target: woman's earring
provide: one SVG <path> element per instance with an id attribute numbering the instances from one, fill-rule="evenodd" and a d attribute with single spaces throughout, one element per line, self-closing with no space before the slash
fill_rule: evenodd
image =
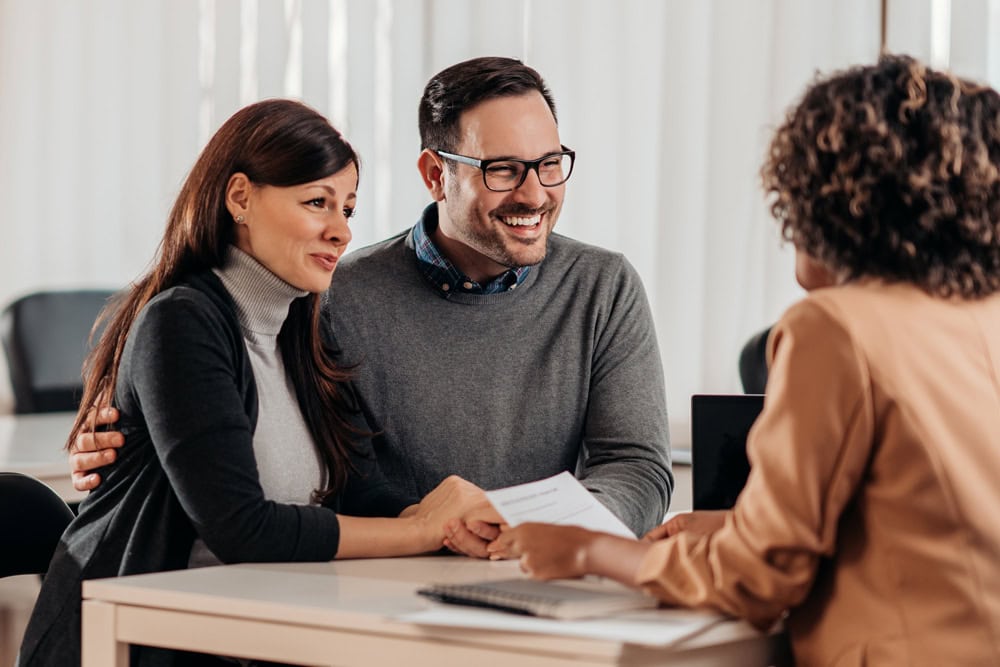
<path id="1" fill-rule="evenodd" d="M 240 215 L 236 216 L 235 221 L 237 224 L 241 224 L 244 222 L 244 218 L 245 219 L 243 215 Z"/>

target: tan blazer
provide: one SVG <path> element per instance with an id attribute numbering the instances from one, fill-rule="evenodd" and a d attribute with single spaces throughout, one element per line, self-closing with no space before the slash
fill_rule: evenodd
<path id="1" fill-rule="evenodd" d="M 764 409 L 747 440 L 752 470 L 746 486 L 722 529 L 709 537 L 680 536 L 657 543 L 641 565 L 641 580 L 650 592 L 672 603 L 716 608 L 766 627 L 790 608 L 786 623 L 798 665 L 1000 665 L 1000 294 L 978 301 L 933 298 L 911 286 L 868 282 L 816 291 L 790 309 L 774 329 L 768 351 L 771 368 Z"/>

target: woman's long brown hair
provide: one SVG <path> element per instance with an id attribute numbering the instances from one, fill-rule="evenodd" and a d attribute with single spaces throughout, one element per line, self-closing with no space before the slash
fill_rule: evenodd
<path id="1" fill-rule="evenodd" d="M 169 216 L 154 268 L 104 308 L 96 328 L 106 321 L 107 325 L 84 365 L 84 387 L 81 405 L 67 443 L 68 449 L 87 424 L 92 409 L 113 405 L 121 358 L 130 329 L 143 307 L 157 294 L 176 285 L 196 273 L 221 266 L 234 234 L 234 223 L 224 202 L 229 177 L 242 171 L 254 184 L 287 187 L 331 176 L 352 164 L 359 169 L 359 158 L 351 146 L 323 116 L 299 102 L 277 99 L 260 102 L 241 109 L 223 124 L 204 149 L 184 183 Z M 336 365 L 331 350 L 323 343 L 319 328 L 322 295 L 314 294 L 295 300 L 279 336 L 279 346 L 309 428 L 329 470 L 329 487 L 316 493 L 320 499 L 341 490 L 346 482 L 353 439 L 359 431 L 349 423 L 349 407 L 339 387 L 350 375 Z"/>

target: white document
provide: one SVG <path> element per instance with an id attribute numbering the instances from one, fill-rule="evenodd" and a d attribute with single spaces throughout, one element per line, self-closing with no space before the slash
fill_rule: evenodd
<path id="1" fill-rule="evenodd" d="M 533 522 L 578 526 L 591 530 L 604 532 L 635 539 L 636 535 L 590 493 L 571 473 L 565 471 L 552 477 L 533 482 L 486 492 L 488 498 L 498 512 L 509 525 L 516 526 L 522 523 Z"/>
<path id="2" fill-rule="evenodd" d="M 497 611 L 440 604 L 435 604 L 427 609 L 394 616 L 396 620 L 422 625 L 470 628 L 493 631 L 520 632 L 570 636 L 664 647 L 679 643 L 712 627 L 725 619 L 719 614 L 707 611 L 662 609 L 625 612 L 605 618 L 570 621 L 524 616 Z"/>

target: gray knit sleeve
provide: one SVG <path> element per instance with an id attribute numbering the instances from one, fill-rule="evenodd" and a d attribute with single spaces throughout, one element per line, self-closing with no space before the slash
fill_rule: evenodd
<path id="1" fill-rule="evenodd" d="M 583 484 L 640 536 L 660 522 L 668 509 L 673 483 L 669 452 L 669 436 L 663 373 L 650 307 L 638 274 L 625 258 L 619 255 L 620 264 L 611 281 L 603 286 L 609 306 L 600 321 L 595 344 L 584 438 L 584 450 L 580 477 Z"/>

